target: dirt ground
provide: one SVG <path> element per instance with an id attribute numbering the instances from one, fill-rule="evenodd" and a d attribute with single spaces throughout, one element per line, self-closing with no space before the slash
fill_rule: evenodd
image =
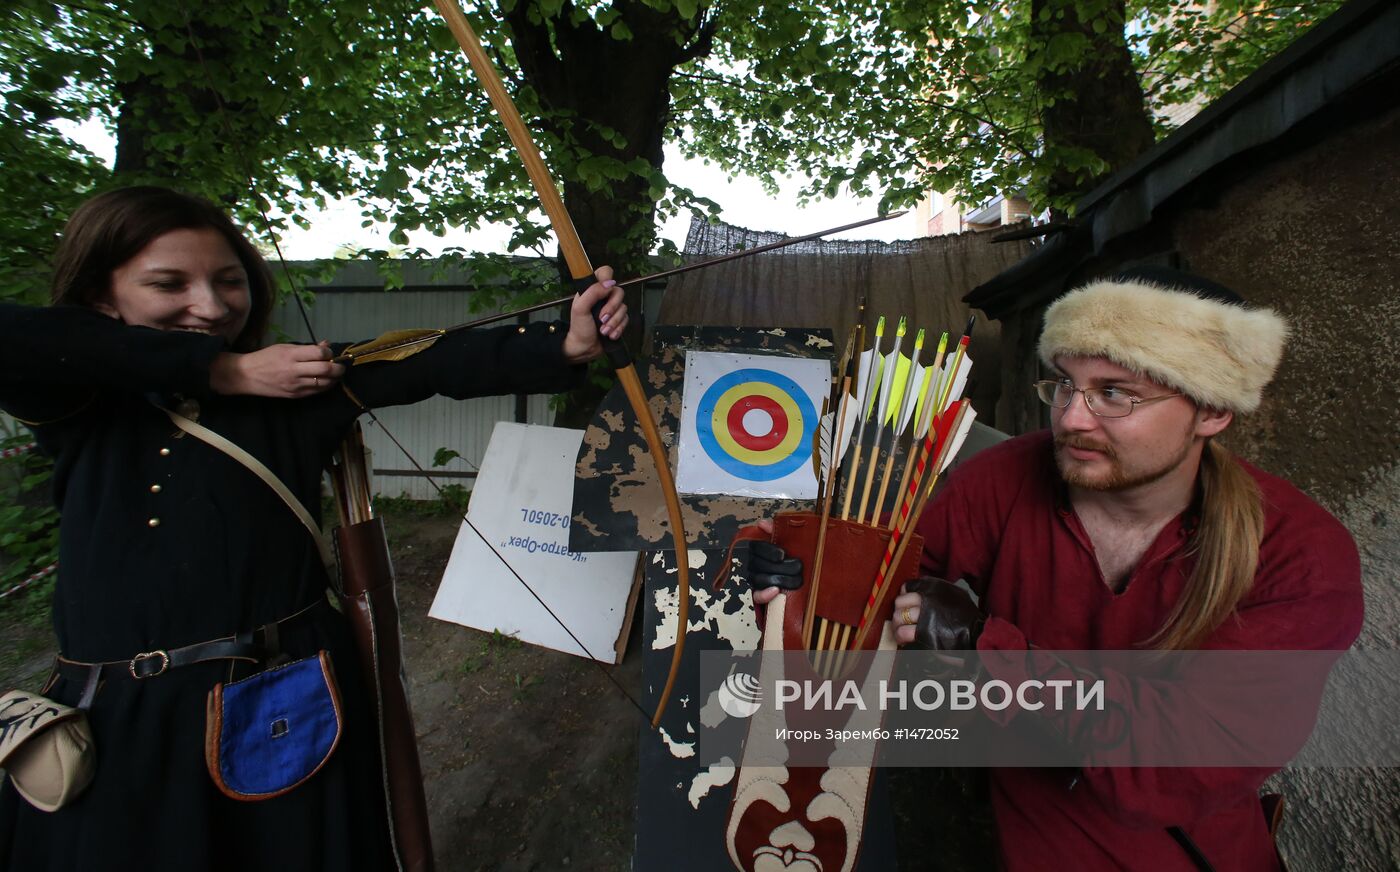
<path id="1" fill-rule="evenodd" d="M 435 849 L 441 870 L 627 870 L 631 868 L 638 731 L 642 716 L 590 661 L 425 617 L 460 524 L 456 517 L 404 518 L 386 516 L 398 580 L 407 670 L 409 674 Z M 622 666 L 611 668 L 613 676 L 635 696 L 641 692 L 641 646 L 633 643 Z"/>
<path id="2" fill-rule="evenodd" d="M 415 518 L 385 515 L 398 578 L 405 642 L 436 854 L 443 872 L 469 869 L 542 872 L 576 869 L 604 872 L 632 869 L 638 736 L 645 719 L 596 667 L 582 659 L 426 618 L 460 522 L 454 517 Z M 911 770 L 890 770 L 900 870 L 971 872 L 992 868 L 991 828 L 985 781 L 980 770 Z M 640 621 L 636 621 L 623 663 L 611 673 L 635 698 L 641 695 Z"/>
<path id="3" fill-rule="evenodd" d="M 457 517 L 384 511 L 398 581 L 406 658 L 439 870 L 490 870 L 504 872 L 557 872 L 574 869 L 619 872 L 632 869 L 639 729 L 645 719 L 594 664 L 580 658 L 525 645 L 513 639 L 432 620 L 426 616 L 459 526 Z M 976 870 L 989 868 L 989 826 L 980 774 L 908 769 L 891 773 L 901 870 Z M 0 607 L 0 631 L 8 639 L 0 658 L 0 686 L 37 688 L 47 674 L 52 655 L 52 633 L 35 615 L 47 593 L 38 590 L 30 603 Z M 641 693 L 641 648 L 637 621 L 622 665 L 607 669 L 636 698 Z"/>

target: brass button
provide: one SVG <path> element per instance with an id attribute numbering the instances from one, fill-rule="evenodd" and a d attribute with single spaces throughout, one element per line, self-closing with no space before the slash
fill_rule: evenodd
<path id="1" fill-rule="evenodd" d="M 516 328 L 518 334 L 523 334 L 527 331 L 525 326 L 520 326 Z"/>
<path id="2" fill-rule="evenodd" d="M 154 494 L 159 494 L 162 490 L 162 486 L 158 484 L 154 484 L 150 486 L 150 492 Z"/>
<path id="3" fill-rule="evenodd" d="M 161 448 L 159 451 L 160 456 L 165 457 L 163 456 L 168 456 L 172 453 L 169 448 Z"/>
<path id="4" fill-rule="evenodd" d="M 159 518 L 153 517 L 148 520 L 148 527 L 154 528 L 159 526 L 161 522 Z"/>
<path id="5" fill-rule="evenodd" d="M 556 325 L 551 323 L 548 327 L 548 333 L 556 333 Z"/>

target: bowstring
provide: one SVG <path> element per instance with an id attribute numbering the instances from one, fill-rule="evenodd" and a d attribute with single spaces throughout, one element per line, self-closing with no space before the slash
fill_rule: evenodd
<path id="1" fill-rule="evenodd" d="M 262 220 L 263 232 L 271 242 L 281 270 L 312 343 L 318 342 L 295 275 L 284 255 L 263 200 L 256 191 L 252 164 L 240 147 L 221 93 L 214 85 L 214 80 L 199 42 L 194 33 L 188 8 L 182 5 L 181 10 L 187 36 L 216 105 L 216 113 L 225 132 L 225 139 L 247 183 L 247 188 Z M 586 655 L 589 662 L 627 699 L 643 718 L 650 722 L 651 716 L 640 703 L 617 679 L 590 650 L 464 513 L 462 519 L 487 548 Z M 443 489 L 415 457 L 380 420 L 373 410 L 357 402 L 355 403 L 395 445 L 435 491 L 441 501 L 444 496 Z"/>

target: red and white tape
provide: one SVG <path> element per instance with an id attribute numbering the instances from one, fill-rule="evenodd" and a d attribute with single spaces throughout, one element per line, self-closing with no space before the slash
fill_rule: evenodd
<path id="1" fill-rule="evenodd" d="M 0 450 L 0 459 L 13 457 L 30 451 L 37 447 L 37 443 L 30 443 L 14 448 Z"/>
<path id="2" fill-rule="evenodd" d="M 32 575 L 23 581 L 0 594 L 0 600 L 20 592 L 55 572 L 59 563 L 55 561 Z"/>

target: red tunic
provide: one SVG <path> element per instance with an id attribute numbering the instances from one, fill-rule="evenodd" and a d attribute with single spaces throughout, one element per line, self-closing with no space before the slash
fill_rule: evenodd
<path id="1" fill-rule="evenodd" d="M 1161 628 L 1195 563 L 1184 551 L 1193 518 L 1189 511 L 1169 522 L 1143 556 L 1122 592 L 1115 594 L 1104 582 L 1089 538 L 1073 509 L 1055 466 L 1048 430 L 1009 440 L 978 454 L 957 470 L 917 525 L 926 542 L 922 570 L 945 579 L 967 578 L 989 617 L 978 650 L 1024 650 L 1029 644 L 1056 650 L 1132 650 Z M 1003 867 L 1009 870 L 1056 868 L 1088 871 L 1134 869 L 1189 872 L 1197 868 L 1166 829 L 1180 825 L 1217 870 L 1276 870 L 1278 866 L 1256 794 L 1270 771 L 1256 768 L 1125 768 L 1084 769 L 1074 786 L 1064 770 L 1006 768 L 992 772 L 992 794 Z M 1335 518 L 1284 480 L 1242 464 L 1262 490 L 1266 515 L 1256 579 L 1233 619 L 1216 630 L 1202 648 L 1234 650 L 1344 650 L 1360 632 L 1363 610 L 1358 551 L 1349 533 Z"/>

